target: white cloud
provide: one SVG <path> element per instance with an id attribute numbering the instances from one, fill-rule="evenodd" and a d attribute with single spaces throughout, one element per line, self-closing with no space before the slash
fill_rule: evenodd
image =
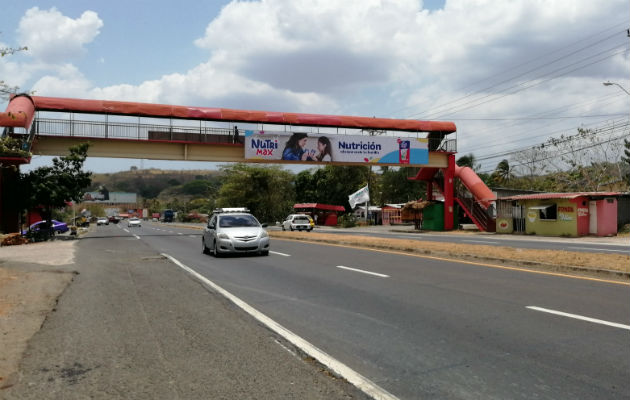
<path id="1" fill-rule="evenodd" d="M 92 86 L 91 82 L 72 64 L 64 64 L 53 67 L 49 66 L 52 69 L 51 74 L 46 75 L 41 78 L 33 85 L 33 89 L 36 95 L 55 97 L 73 97 L 84 98 L 90 90 Z"/>
<path id="2" fill-rule="evenodd" d="M 85 51 L 84 45 L 92 42 L 99 33 L 103 22 L 94 11 L 85 11 L 79 18 L 75 19 L 65 16 L 55 8 L 48 10 L 40 10 L 37 6 L 27 10 L 20 21 L 18 31 L 20 45 L 28 46 L 30 55 L 42 61 L 52 63 L 66 60 L 80 55 Z"/>
<path id="3" fill-rule="evenodd" d="M 626 25 L 610 30 L 611 26 L 623 21 L 627 6 L 623 0 L 600 2 L 568 0 L 538 0 L 490 1 L 448 0 L 443 9 L 431 12 L 423 9 L 421 0 L 265 0 L 231 2 L 207 25 L 204 35 L 195 41 L 196 46 L 208 51 L 208 61 L 186 71 L 178 71 L 135 85 L 123 83 L 104 87 L 94 86 L 90 81 L 99 77 L 87 76 L 69 65 L 51 70 L 34 85 L 41 95 L 68 96 L 252 109 L 456 120 L 459 128 L 460 151 L 483 151 L 483 145 L 494 146 L 508 142 L 512 136 L 525 138 L 556 131 L 562 121 L 553 121 L 528 127 L 524 122 L 467 121 L 466 118 L 525 117 L 554 109 L 557 116 L 616 112 L 624 107 L 623 100 L 603 107 L 597 102 L 588 102 L 595 96 L 606 96 L 613 89 L 601 87 L 602 80 L 625 80 L 629 56 L 627 52 L 586 66 L 589 57 L 611 45 L 627 46 Z M 55 10 L 43 11 L 35 8 L 28 11 L 20 25 L 20 32 L 28 33 L 23 21 L 35 21 L 37 16 L 54 22 L 49 40 L 39 39 L 40 48 L 28 43 L 37 58 L 48 61 L 81 51 L 97 35 L 103 21 L 89 11 L 74 21 Z M 485 103 L 473 108 L 469 98 L 454 102 L 472 92 Z M 617 31 L 618 37 L 598 44 L 594 42 Z M 581 122 L 568 119 L 563 126 L 572 129 Z M 587 51 L 576 51 L 591 43 L 596 44 Z M 46 64 L 30 68 L 41 73 Z M 516 92 L 536 82 L 542 84 Z M 565 69 L 549 74 L 564 65 Z"/>

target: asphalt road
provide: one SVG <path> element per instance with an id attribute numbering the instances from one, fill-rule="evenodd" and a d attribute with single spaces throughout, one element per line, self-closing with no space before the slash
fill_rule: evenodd
<path id="1" fill-rule="evenodd" d="M 144 242 L 157 251 L 168 254 L 240 298 L 284 326 L 346 364 L 400 398 L 471 399 L 627 399 L 630 395 L 630 291 L 628 285 L 578 278 L 545 275 L 468 263 L 442 261 L 426 258 L 273 239 L 270 257 L 230 257 L 217 259 L 201 254 L 200 230 L 178 228 L 168 224 L 146 223 L 140 228 L 127 228 L 124 224 L 98 227 L 97 234 L 104 237 L 128 236 Z"/>

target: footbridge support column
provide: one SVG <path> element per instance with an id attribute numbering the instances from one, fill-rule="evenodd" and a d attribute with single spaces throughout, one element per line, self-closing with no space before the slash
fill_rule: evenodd
<path id="1" fill-rule="evenodd" d="M 448 157 L 448 164 L 447 168 L 443 170 L 444 174 L 444 231 L 454 230 L 454 189 L 455 181 L 454 183 L 455 173 L 455 155 L 451 153 Z"/>

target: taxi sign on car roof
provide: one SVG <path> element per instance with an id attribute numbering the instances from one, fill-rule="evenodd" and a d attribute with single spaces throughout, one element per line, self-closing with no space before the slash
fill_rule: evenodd
<path id="1" fill-rule="evenodd" d="M 244 207 L 234 207 L 230 208 L 218 208 L 213 211 L 215 213 L 243 213 L 241 212 L 249 213 L 249 209 L 248 209 Z"/>

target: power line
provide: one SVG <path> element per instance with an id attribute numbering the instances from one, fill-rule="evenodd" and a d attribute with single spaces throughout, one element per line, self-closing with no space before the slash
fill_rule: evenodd
<path id="1" fill-rule="evenodd" d="M 548 120 L 569 119 L 596 118 L 622 116 L 626 115 L 626 113 L 619 113 L 615 114 L 608 114 L 590 115 L 568 116 L 546 117 L 518 117 L 496 118 L 457 118 L 453 120 L 457 121 L 508 121 L 531 120 Z"/>
<path id="2" fill-rule="evenodd" d="M 438 113 L 438 115 L 445 111 L 438 111 L 430 112 L 431 110 L 440 108 L 449 104 L 457 103 L 480 92 L 482 93 L 488 90 L 499 86 L 502 84 L 506 83 L 553 64 L 563 59 L 567 58 L 584 50 L 594 46 L 619 34 L 617 32 L 605 38 L 567 54 L 552 61 L 529 70 L 482 89 L 478 90 L 477 93 L 472 92 L 449 103 L 445 103 L 435 107 L 429 111 L 429 117 L 424 118 L 431 118 L 431 115 Z M 525 65 L 532 63 L 539 59 L 535 59 L 523 65 Z M 413 114 L 412 117 L 419 115 L 424 113 Z M 446 110 L 447 111 L 457 106 L 453 106 Z M 555 54 L 555 52 L 547 54 Z M 618 44 L 615 48 L 619 46 Z M 468 104 L 469 102 L 464 103 Z"/>
<path id="3" fill-rule="evenodd" d="M 479 156 L 474 158 L 479 161 L 480 161 L 498 158 L 518 153 L 531 148 L 540 147 L 540 145 L 536 145 L 534 146 L 528 146 L 508 151 Z M 623 123 L 618 125 L 613 124 L 612 126 L 600 129 L 594 131 L 594 134 L 598 134 L 603 133 L 609 131 L 613 132 L 616 130 L 630 126 L 630 122 L 627 121 Z M 575 138 L 575 135 L 571 135 L 564 138 L 566 139 L 560 141 L 563 142 Z M 540 136 L 546 136 L 545 134 Z"/>
<path id="4" fill-rule="evenodd" d="M 596 143 L 587 145 L 564 153 L 555 153 L 545 158 L 539 159 L 536 161 L 544 161 L 560 157 L 568 154 L 585 150 L 604 144 L 627 138 L 627 132 L 624 132 L 624 134 L 613 138 Z M 521 149 L 509 152 L 495 156 L 496 157 L 475 158 L 475 161 L 478 161 L 503 157 L 520 153 L 527 150 L 534 150 L 544 148 L 545 143 L 542 144 Z M 630 124 L 629 122 L 621 126 L 612 128 L 607 128 L 601 131 L 603 132 L 610 130 L 609 134 L 611 135 L 620 128 L 628 128 Z M 555 143 L 561 144 L 576 139 L 576 135 L 569 137 Z M 485 173 L 492 172 L 495 170 L 484 170 L 479 173 Z M 521 163 L 514 166 L 522 166 L 526 164 Z M 596 134 L 601 132 L 593 132 Z"/>
<path id="5" fill-rule="evenodd" d="M 515 64 L 507 69 L 492 76 L 483 79 L 466 86 L 459 90 L 465 91 L 481 83 L 492 80 L 498 77 L 511 72 L 516 69 L 522 68 L 544 58 L 549 57 L 547 56 L 557 54 L 562 49 L 555 49 L 537 57 L 525 63 Z M 585 36 L 566 46 L 565 48 L 570 48 L 584 43 L 585 41 L 610 31 L 618 29 L 621 26 L 625 26 L 627 22 L 623 21 L 603 30 L 587 36 Z M 474 94 L 474 92 L 470 92 L 469 94 L 461 98 L 456 99 L 448 103 L 438 105 L 427 111 L 428 112 L 435 109 L 466 98 Z M 590 45 L 585 46 L 577 50 L 578 52 L 617 35 L 620 32 L 616 31 L 615 33 Z M 410 108 L 415 107 L 415 105 L 411 105 L 393 112 L 392 115 L 400 111 Z M 423 114 L 422 111 L 421 113 L 417 113 L 410 116 L 407 118 Z"/>
<path id="6" fill-rule="evenodd" d="M 624 52 L 628 50 L 625 47 L 624 49 L 587 64 L 575 68 L 564 72 L 556 76 L 541 80 L 540 79 L 550 74 L 555 73 L 579 63 L 570 64 L 557 69 L 533 79 L 511 86 L 494 93 L 487 94 L 459 106 L 455 106 L 443 111 L 443 113 L 430 116 L 427 119 L 439 119 L 444 118 L 451 114 L 476 107 L 523 91 L 576 71 L 606 60 Z M 587 58 L 585 60 L 598 56 L 611 50 L 609 49 Z M 484 101 L 479 102 L 479 101 L 499 94 L 504 92 L 504 94 L 498 96 Z M 509 93 L 505 93 L 507 90 L 518 88 L 518 87 L 522 87 Z M 532 84 L 528 86 L 523 86 L 531 82 Z M 456 110 L 449 113 L 449 111 L 454 110 Z M 455 109 L 461 107 L 459 110 Z M 620 46 L 616 46 L 614 49 Z"/>

